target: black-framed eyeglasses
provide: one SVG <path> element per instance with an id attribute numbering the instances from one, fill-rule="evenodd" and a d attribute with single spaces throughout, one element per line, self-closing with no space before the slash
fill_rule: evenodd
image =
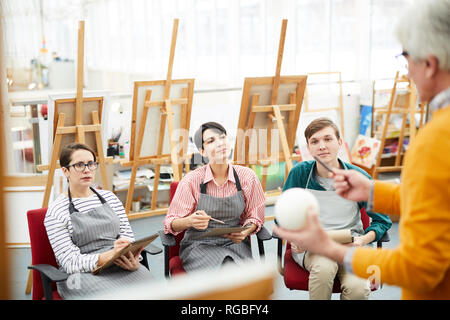
<path id="1" fill-rule="evenodd" d="M 70 165 L 66 166 L 67 169 L 70 169 L 70 167 L 74 167 L 75 170 L 79 172 L 83 172 L 87 166 L 89 170 L 92 171 L 96 170 L 98 166 L 98 162 L 92 161 L 87 162 L 89 163 L 80 162 Z"/>
<path id="2" fill-rule="evenodd" d="M 396 55 L 395 57 L 397 61 L 399 64 L 400 68 L 405 68 L 403 69 L 408 70 L 408 61 L 409 53 L 406 51 L 402 51 L 401 53 Z"/>
<path id="3" fill-rule="evenodd" d="M 401 56 L 405 57 L 406 59 L 409 55 L 410 54 L 406 51 L 402 51 L 401 53 L 396 55 L 395 57 L 398 58 Z"/>

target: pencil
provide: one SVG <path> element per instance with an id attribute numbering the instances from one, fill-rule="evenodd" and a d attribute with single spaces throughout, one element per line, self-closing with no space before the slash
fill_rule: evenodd
<path id="1" fill-rule="evenodd" d="M 318 157 L 314 156 L 312 157 L 317 161 L 326 169 L 330 172 L 332 172 L 334 175 L 334 173 L 331 168 L 327 165 L 321 160 Z"/>
<path id="2" fill-rule="evenodd" d="M 333 178 L 335 174 L 329 166 L 327 165 L 321 160 L 318 157 L 314 156 L 312 157 L 317 161 L 327 170 L 333 174 Z M 344 176 L 344 178 L 348 183 L 348 180 L 346 176 Z"/>
<path id="3" fill-rule="evenodd" d="M 224 224 L 226 223 L 222 221 L 214 218 L 212 217 L 210 217 L 210 219 L 219 223 Z"/>
<path id="4" fill-rule="evenodd" d="M 210 216 L 210 219 L 219 223 L 224 224 L 226 223 L 222 221 L 214 218 Z M 195 214 L 198 214 L 196 211 Z"/>

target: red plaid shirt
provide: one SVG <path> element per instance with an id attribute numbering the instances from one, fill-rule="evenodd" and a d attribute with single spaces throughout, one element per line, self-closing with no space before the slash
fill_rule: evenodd
<path id="1" fill-rule="evenodd" d="M 207 194 L 214 197 L 223 198 L 231 196 L 237 193 L 237 189 L 232 168 L 235 169 L 240 181 L 245 202 L 245 207 L 240 220 L 241 225 L 252 223 L 257 226 L 255 233 L 259 231 L 261 227 L 264 223 L 265 197 L 260 181 L 254 172 L 249 168 L 236 165 L 229 165 L 227 181 L 220 187 L 215 180 L 209 165 L 206 165 L 190 172 L 180 181 L 163 223 L 165 233 L 171 233 L 175 235 L 179 233 L 173 230 L 171 226 L 173 220 L 179 218 L 183 218 L 195 212 L 200 194 L 200 183 L 207 183 Z"/>

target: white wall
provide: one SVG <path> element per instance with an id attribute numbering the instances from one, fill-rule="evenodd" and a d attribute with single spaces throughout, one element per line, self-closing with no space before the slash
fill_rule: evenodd
<path id="1" fill-rule="evenodd" d="M 4 189 L 5 210 L 7 222 L 6 235 L 6 241 L 8 245 L 21 246 L 26 246 L 30 243 L 27 218 L 27 212 L 28 210 L 41 208 L 45 187 L 9 187 Z"/>

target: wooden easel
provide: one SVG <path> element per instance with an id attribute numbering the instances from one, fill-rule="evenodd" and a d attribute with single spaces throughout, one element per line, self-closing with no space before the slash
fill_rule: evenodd
<path id="1" fill-rule="evenodd" d="M 85 134 L 88 132 L 93 132 L 95 136 L 96 149 L 97 159 L 100 168 L 103 186 L 107 186 L 107 174 L 102 144 L 100 119 L 98 111 L 92 111 L 92 124 L 83 124 L 83 101 L 88 100 L 92 100 L 92 98 L 83 98 L 84 57 L 84 21 L 79 21 L 78 38 L 77 73 L 77 89 L 75 101 L 75 126 L 65 126 L 66 114 L 59 113 L 53 141 L 52 153 L 49 165 L 42 165 L 38 166 L 38 171 L 49 170 L 42 206 L 43 208 L 48 207 L 52 186 L 53 188 L 55 170 L 60 167 L 58 159 L 60 154 L 61 142 L 64 135 L 71 134 L 75 134 L 75 142 L 85 143 Z M 32 272 L 30 269 L 28 277 L 26 289 L 26 294 L 31 293 L 32 279 Z"/>
<path id="2" fill-rule="evenodd" d="M 276 70 L 274 77 L 257 78 L 246 78 L 245 81 L 241 109 L 238 126 L 238 132 L 248 132 L 254 129 L 256 114 L 266 113 L 268 118 L 267 139 L 268 152 L 270 153 L 271 147 L 271 131 L 276 123 L 279 133 L 282 148 L 282 152 L 276 155 L 269 154 L 267 158 L 263 159 L 258 159 L 256 164 L 263 167 L 261 183 L 264 191 L 266 191 L 267 175 L 267 171 L 270 164 L 273 163 L 273 156 L 277 157 L 278 162 L 286 161 L 286 173 L 292 169 L 292 160 L 296 159 L 301 161 L 301 155 L 293 155 L 296 131 L 305 89 L 307 76 L 302 76 L 280 77 L 281 67 L 285 41 L 287 24 L 287 19 L 283 19 L 282 24 L 278 52 Z M 266 85 L 271 83 L 272 85 L 270 104 L 263 105 L 259 105 L 260 95 L 256 93 L 251 95 L 250 91 L 250 86 Z M 278 104 L 278 99 L 280 83 L 291 83 L 296 84 L 295 92 L 289 92 L 289 104 Z M 249 143 L 237 136 L 234 157 L 234 163 L 241 163 L 240 158 L 241 142 L 245 142 L 245 165 L 250 166 Z M 283 120 L 282 112 L 287 112 L 289 131 L 286 130 Z M 246 105 L 251 96 L 251 101 L 249 106 Z"/>
<path id="3" fill-rule="evenodd" d="M 409 134 L 409 144 L 413 143 L 416 133 L 416 127 L 415 114 L 419 111 L 421 115 L 420 126 L 423 125 L 425 111 L 425 107 L 423 104 L 419 105 L 419 109 L 417 109 L 417 93 L 414 85 L 412 81 L 404 75 L 400 77 L 397 71 L 395 78 L 388 105 L 386 109 L 382 109 L 375 111 L 375 107 L 373 110 L 373 114 L 386 114 L 381 138 L 380 148 L 377 155 L 376 162 L 372 170 L 374 179 L 378 178 L 378 173 L 402 171 L 402 163 L 403 143 L 406 132 L 406 126 L 408 113 L 410 115 Z M 391 114 L 396 113 L 402 114 L 402 124 L 399 137 L 395 163 L 393 166 L 381 166 L 382 153 L 386 142 Z M 405 103 L 400 103 L 398 92 L 398 84 L 407 86 L 405 95 L 407 100 Z"/>
<path id="4" fill-rule="evenodd" d="M 307 73 L 308 77 L 316 75 L 338 75 L 339 93 L 339 103 L 337 107 L 330 107 L 309 109 L 309 97 L 307 88 L 305 91 L 304 101 L 303 112 L 320 112 L 336 110 L 339 112 L 340 118 L 340 129 L 342 137 L 344 137 L 344 119 L 343 96 L 343 92 L 341 72 L 338 71 L 334 72 L 315 72 Z"/>
<path id="5" fill-rule="evenodd" d="M 173 171 L 173 175 L 174 181 L 180 181 L 182 174 L 182 169 L 183 163 L 179 164 L 180 159 L 189 159 L 183 154 L 183 150 L 187 150 L 187 138 L 184 147 L 177 153 L 177 141 L 171 138 L 175 129 L 173 105 L 181 105 L 182 111 L 181 110 L 180 129 L 189 130 L 190 119 L 192 103 L 194 79 L 178 80 L 172 80 L 172 73 L 178 28 L 179 19 L 174 19 L 169 60 L 166 80 L 158 81 L 139 82 L 147 85 L 158 84 L 164 84 L 164 93 L 163 100 L 151 101 L 152 90 L 146 90 L 145 100 L 142 114 L 138 116 L 140 123 L 136 143 L 134 147 L 135 135 L 135 130 L 132 131 L 131 141 L 134 143 L 130 147 L 130 161 L 121 163 L 122 166 L 132 166 L 130 182 L 126 200 L 125 211 L 130 218 L 136 218 L 152 216 L 166 213 L 168 208 L 156 209 L 156 203 L 157 199 L 161 165 L 166 164 L 171 164 Z M 150 212 L 130 213 L 138 168 L 145 164 L 153 164 L 155 167 L 155 172 Z M 155 156 L 145 157 L 141 156 L 141 151 L 149 108 L 160 108 L 160 124 L 158 136 L 157 153 Z M 174 99 L 170 97 L 171 85 L 180 83 L 188 83 L 188 88 L 183 88 L 182 94 L 182 98 Z M 162 154 L 166 124 L 167 126 L 171 153 L 167 155 Z M 137 87 L 140 83 L 135 81 L 135 88 L 133 100 L 133 105 L 137 104 Z M 136 123 L 137 119 L 132 118 L 132 126 Z"/>
<path id="6" fill-rule="evenodd" d="M 78 38 L 77 74 L 77 89 L 75 101 L 75 126 L 65 126 L 66 115 L 63 113 L 59 113 L 56 128 L 54 131 L 54 139 L 50 164 L 46 166 L 39 166 L 38 170 L 49 170 L 48 177 L 42 207 L 47 207 L 49 201 L 51 190 L 53 185 L 55 169 L 60 168 L 58 161 L 61 145 L 61 141 L 64 135 L 71 134 L 75 134 L 75 142 L 85 143 L 85 134 L 92 131 L 95 135 L 96 149 L 95 150 L 101 173 L 103 186 L 107 186 L 107 175 L 105 163 L 105 159 L 102 146 L 101 129 L 99 114 L 97 111 L 92 111 L 92 124 L 83 124 L 83 102 L 93 98 L 83 98 L 84 56 L 84 21 L 79 21 Z"/>

